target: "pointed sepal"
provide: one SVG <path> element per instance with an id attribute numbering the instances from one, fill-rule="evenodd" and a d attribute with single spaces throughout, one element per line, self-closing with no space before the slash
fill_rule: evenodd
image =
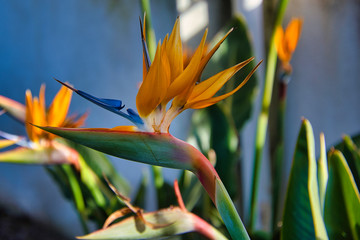
<path id="1" fill-rule="evenodd" d="M 6 113 L 13 117 L 17 120 L 23 123 L 24 121 L 25 123 L 25 105 L 22 104 L 18 102 L 8 98 L 0 95 L 0 109 L 4 109 Z"/>

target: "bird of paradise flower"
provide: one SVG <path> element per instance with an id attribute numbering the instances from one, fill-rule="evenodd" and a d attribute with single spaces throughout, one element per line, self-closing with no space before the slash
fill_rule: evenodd
<path id="1" fill-rule="evenodd" d="M 78 166 L 78 153 L 71 148 L 57 141 L 58 137 L 48 132 L 42 130 L 31 124 L 40 125 L 45 125 L 57 127 L 80 127 L 84 122 L 86 118 L 86 114 L 80 116 L 76 115 L 67 117 L 69 106 L 71 101 L 72 91 L 63 86 L 53 100 L 49 108 L 46 110 L 45 99 L 45 85 L 41 85 L 39 97 L 33 97 L 30 90 L 26 90 L 26 101 L 25 105 L 3 96 L 0 96 L 0 108 L 20 122 L 25 125 L 28 138 L 18 136 L 3 132 L 0 133 L 3 138 L 2 142 L 7 144 L 1 147 L 6 147 L 15 144 L 20 145 L 20 147 L 0 153 L 0 162 L 22 163 L 29 164 L 54 164 L 69 163 Z"/>
<path id="2" fill-rule="evenodd" d="M 148 54 L 144 31 L 140 20 L 143 51 L 143 80 L 136 98 L 137 113 L 131 109 L 124 111 L 125 107 L 120 100 L 98 98 L 60 81 L 63 85 L 71 89 L 81 96 L 102 107 L 126 118 L 132 122 L 134 126 L 119 126 L 112 129 L 98 128 L 73 128 L 39 127 L 44 130 L 108 154 L 129 160 L 166 167 L 190 170 L 197 176 L 218 209 L 230 233 L 235 240 L 249 237 L 216 171 L 207 158 L 191 145 L 172 136 L 169 132 L 169 128 L 173 119 L 186 109 L 198 109 L 210 106 L 230 96 L 240 89 L 250 78 L 260 64 L 260 62 L 234 90 L 219 96 L 214 96 L 233 75 L 250 62 L 253 58 L 248 59 L 213 76 L 200 82 L 201 75 L 207 63 L 229 34 L 231 30 L 208 52 L 203 52 L 207 33 L 206 29 L 200 44 L 186 67 L 183 64 L 183 53 L 181 40 L 179 19 L 177 19 L 171 34 L 166 36 L 162 43 L 159 41 L 154 59 L 152 63 Z"/>
<path id="3" fill-rule="evenodd" d="M 290 64 L 290 61 L 295 50 L 296 49 L 299 38 L 300 38 L 303 20 L 298 18 L 293 18 L 285 30 L 280 26 L 277 27 L 275 34 L 275 40 L 276 48 L 278 56 L 281 61 L 282 65 L 282 67 L 286 73 L 290 74 L 292 72 L 292 68 Z"/>

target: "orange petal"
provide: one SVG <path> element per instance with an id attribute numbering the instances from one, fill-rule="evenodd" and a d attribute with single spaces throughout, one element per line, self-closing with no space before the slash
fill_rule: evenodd
<path id="1" fill-rule="evenodd" d="M 203 70 L 210 59 L 227 37 L 233 30 L 233 28 L 231 28 L 223 37 L 210 51 L 210 52 L 206 54 L 206 55 L 201 61 L 199 69 L 202 69 L 199 71 L 203 71 Z"/>
<path id="2" fill-rule="evenodd" d="M 47 120 L 49 126 L 61 126 L 63 123 L 65 119 L 68 112 L 69 107 L 71 100 L 72 95 L 72 91 L 63 85 L 61 88 L 53 100 L 53 101 L 50 106 L 48 112 Z"/>
<path id="3" fill-rule="evenodd" d="M 26 123 L 26 129 L 28 136 L 31 141 L 36 142 L 37 140 L 37 139 L 34 134 L 34 127 L 28 123 L 32 123 L 33 121 L 32 113 L 33 113 L 32 95 L 30 90 L 27 90 L 26 93 L 25 97 L 26 113 L 25 119 Z"/>
<path id="4" fill-rule="evenodd" d="M 196 51 L 190 62 L 184 71 L 173 81 L 169 87 L 166 98 L 165 99 L 166 102 L 170 101 L 171 99 L 180 94 L 185 92 L 185 96 L 181 97 L 180 96 L 179 102 L 182 102 L 185 97 L 186 99 L 186 91 L 188 91 L 195 83 L 197 74 L 201 59 L 203 55 L 203 51 L 208 30 L 206 29 L 201 42 Z"/>
<path id="5" fill-rule="evenodd" d="M 285 43 L 287 48 L 290 53 L 294 52 L 296 48 L 301 32 L 303 20 L 301 19 L 293 19 L 288 25 L 285 34 Z"/>
<path id="6" fill-rule="evenodd" d="M 170 83 L 170 68 L 168 60 L 165 51 L 161 51 L 161 45 L 159 41 L 154 60 L 145 79 L 142 84 L 138 92 L 136 99 L 136 103 L 138 111 L 141 117 L 145 117 L 151 113 L 162 101 L 166 95 L 166 90 Z"/>
<path id="7" fill-rule="evenodd" d="M 284 42 L 284 31 L 282 27 L 280 26 L 278 26 L 276 30 L 275 37 L 275 43 L 277 51 L 278 56 L 280 60 L 284 62 L 288 62 L 290 59 L 290 54 L 285 47 Z"/>
<path id="8" fill-rule="evenodd" d="M 45 115 L 46 108 L 45 101 L 45 84 L 42 84 L 40 88 L 39 97 L 39 106 L 41 110 L 44 114 Z M 45 121 L 45 118 L 44 119 Z"/>
<path id="9" fill-rule="evenodd" d="M 110 129 L 114 130 L 123 131 L 134 132 L 138 131 L 138 128 L 135 126 L 118 126 Z"/>
<path id="10" fill-rule="evenodd" d="M 230 78 L 238 71 L 247 64 L 255 58 L 252 57 L 238 64 L 219 73 L 202 82 L 195 86 L 189 98 L 189 101 L 197 101 L 206 99 L 210 98 L 215 95 Z"/>
<path id="11" fill-rule="evenodd" d="M 66 118 L 63 124 L 63 127 L 76 128 L 84 125 L 86 119 L 88 115 L 88 113 L 85 113 L 81 115 L 75 114 L 71 115 L 71 116 Z"/>
<path id="12" fill-rule="evenodd" d="M 231 91 L 231 92 L 224 94 L 220 96 L 215 97 L 201 100 L 189 101 L 189 102 L 185 104 L 184 109 L 190 108 L 195 109 L 199 109 L 207 107 L 212 105 L 230 96 L 240 89 L 250 78 L 262 62 L 261 60 L 247 76 L 239 86 Z"/>
<path id="13" fill-rule="evenodd" d="M 166 48 L 167 55 L 168 57 L 171 70 L 171 80 L 173 80 L 181 74 L 183 70 L 183 55 L 182 44 L 180 36 L 180 24 L 179 17 L 176 21 L 171 34 L 168 41 Z"/>
<path id="14" fill-rule="evenodd" d="M 32 121 L 31 123 L 35 125 L 44 126 L 46 125 L 45 112 L 45 110 L 37 97 L 35 97 L 33 98 L 32 111 Z M 40 135 L 44 132 L 40 129 L 35 127 L 33 127 L 33 134 L 37 136 L 37 138 L 40 138 Z"/>

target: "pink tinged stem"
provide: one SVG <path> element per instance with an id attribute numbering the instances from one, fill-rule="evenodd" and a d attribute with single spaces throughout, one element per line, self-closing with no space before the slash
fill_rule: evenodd
<path id="1" fill-rule="evenodd" d="M 193 171 L 195 175 L 196 175 L 211 199 L 215 205 L 216 207 L 215 194 L 215 179 L 220 179 L 215 169 L 208 159 L 202 154 L 197 150 L 196 151 L 196 156 L 193 157 L 193 166 L 195 170 Z"/>
<path id="2" fill-rule="evenodd" d="M 196 215 L 194 214 L 192 214 L 192 216 L 194 224 L 195 231 L 201 234 L 211 240 L 215 240 L 226 239 L 224 236 L 208 223 L 207 222 Z"/>

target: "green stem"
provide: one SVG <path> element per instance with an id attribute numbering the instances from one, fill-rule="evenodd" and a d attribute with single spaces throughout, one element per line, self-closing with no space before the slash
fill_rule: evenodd
<path id="1" fill-rule="evenodd" d="M 196 150 L 197 154 L 193 156 L 194 172 L 218 210 L 219 213 L 224 222 L 225 225 L 231 236 L 233 240 L 244 239 L 250 239 L 245 227 L 226 189 L 216 171 L 213 166 L 210 162 L 206 157 Z"/>
<path id="2" fill-rule="evenodd" d="M 152 26 L 152 21 L 151 12 L 150 1 L 148 0 L 140 0 L 142 10 L 146 15 L 145 28 L 146 26 L 146 40 L 148 47 L 149 54 L 151 59 L 153 59 L 155 54 L 156 48 L 156 41 L 155 32 Z"/>
<path id="3" fill-rule="evenodd" d="M 286 104 L 286 97 L 287 83 L 283 82 L 279 82 L 279 102 L 277 122 L 277 127 L 278 135 L 275 144 L 275 151 L 273 157 L 272 166 L 272 220 L 271 218 L 272 226 L 272 231 L 276 230 L 277 226 L 278 211 L 278 207 L 280 191 L 282 172 L 283 168 L 284 154 L 284 127 Z"/>
<path id="4" fill-rule="evenodd" d="M 250 239 L 245 227 L 241 220 L 235 207 L 229 195 L 220 179 L 216 177 L 216 187 L 215 198 L 216 206 L 229 232 L 232 238 L 237 240 L 246 239 Z"/>
<path id="5" fill-rule="evenodd" d="M 85 204 L 80 185 L 79 184 L 72 168 L 70 165 L 65 165 L 65 163 L 62 167 L 66 174 L 68 178 L 69 184 L 72 192 L 75 205 L 79 214 L 80 221 L 82 226 L 85 233 L 89 233 L 89 229 L 86 223 L 87 216 L 86 218 L 86 211 Z"/>
<path id="6" fill-rule="evenodd" d="M 275 31 L 276 27 L 281 23 L 286 9 L 287 4 L 289 0 L 280 0 L 278 5 L 275 23 L 273 27 L 269 44 L 269 52 L 267 56 L 264 90 L 263 91 L 262 105 L 260 114 L 258 118 L 257 125 L 254 156 L 254 162 L 252 183 L 251 192 L 250 207 L 250 211 L 249 230 L 253 231 L 256 222 L 257 208 L 257 199 L 258 195 L 259 181 L 261 165 L 262 157 L 268 124 L 269 113 L 269 109 L 271 101 L 274 82 L 275 72 L 277 59 L 277 55 L 275 45 Z"/>

